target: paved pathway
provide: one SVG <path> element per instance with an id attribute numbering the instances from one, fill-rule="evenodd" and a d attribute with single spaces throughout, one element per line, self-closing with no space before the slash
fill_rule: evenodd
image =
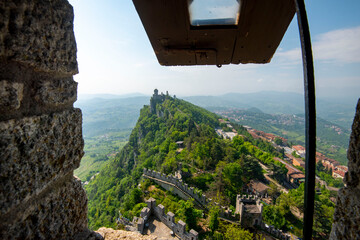
<path id="1" fill-rule="evenodd" d="M 171 234 L 173 232 L 167 226 L 158 219 L 154 217 L 151 217 L 148 222 L 148 228 L 147 226 L 144 232 L 145 232 L 146 235 L 158 236 L 157 240 L 179 240 L 181 239 L 176 236 Z"/>

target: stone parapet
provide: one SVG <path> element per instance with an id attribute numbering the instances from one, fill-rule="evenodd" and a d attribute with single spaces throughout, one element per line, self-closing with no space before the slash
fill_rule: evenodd
<path id="1" fill-rule="evenodd" d="M 83 155 L 82 121 L 81 110 L 72 108 L 77 96 L 77 85 L 72 76 L 78 72 L 76 57 L 76 46 L 73 28 L 74 10 L 67 0 L 8 0 L 0 2 L 0 239 L 88 239 L 86 238 L 99 239 L 97 235 L 87 229 L 87 198 L 80 181 L 73 177 L 73 170 L 77 168 Z"/>
<path id="2" fill-rule="evenodd" d="M 141 212 L 141 221 L 144 223 L 149 219 L 151 213 L 155 215 L 158 219 L 173 231 L 180 239 L 185 240 L 197 240 L 198 238 L 198 234 L 195 230 L 191 229 L 188 233 L 186 230 L 186 223 L 181 220 L 179 220 L 176 224 L 175 221 L 175 214 L 169 211 L 166 215 L 165 212 L 165 207 L 162 205 L 155 206 L 156 202 L 155 199 L 151 198 L 146 201 L 146 202 L 148 206 L 152 206 L 150 210 L 148 207 L 144 207 Z M 137 226 L 137 230 L 141 233 L 142 233 L 144 224 L 139 224 Z"/>
<path id="3" fill-rule="evenodd" d="M 47 114 L 19 119 L 0 122 L 0 176 L 1 180 L 0 191 L 0 204 L 1 214 L 5 214 L 24 200 L 39 192 L 48 185 L 56 178 L 67 174 L 79 166 L 81 158 L 83 155 L 83 143 L 81 126 L 82 118 L 80 109 L 72 109 L 59 113 Z"/>
<path id="4" fill-rule="evenodd" d="M 190 187 L 185 183 L 177 178 L 171 175 L 166 176 L 165 174 L 148 169 L 144 168 L 143 171 L 143 177 L 150 177 L 157 182 L 166 189 L 170 189 L 173 187 L 179 189 L 178 191 L 172 190 L 181 197 L 187 199 L 189 198 L 189 196 L 195 200 L 195 204 L 207 210 L 209 205 L 215 205 L 219 207 L 220 211 L 219 216 L 227 219 L 233 221 L 239 221 L 239 216 L 231 211 L 227 206 L 221 206 L 210 198 L 207 198 L 205 194 L 200 194 L 196 191 L 194 187 Z"/>
<path id="5" fill-rule="evenodd" d="M 60 112 L 73 107 L 73 103 L 77 100 L 77 83 L 74 81 L 72 76 L 62 77 L 64 76 L 54 76 L 53 74 L 38 72 L 19 63 L 5 61 L 0 58 L 0 121 L 2 121 L 36 115 L 40 115 L 45 113 Z"/>
<path id="6" fill-rule="evenodd" d="M 73 31 L 73 20 L 74 16 L 72 7 L 67 1 L 63 0 L 44 1 L 38 0 L 31 1 L 25 0 L 8 0 L 1 2 L 0 7 L 1 16 L 0 37 L 0 56 L 10 61 L 14 61 L 30 67 L 37 71 L 48 72 L 58 75 L 63 75 L 72 76 L 78 72 L 76 57 L 77 52 L 75 39 Z"/>
<path id="7" fill-rule="evenodd" d="M 22 203 L 10 214 L 1 215 L 0 232 L 1 239 L 67 239 L 79 232 L 87 231 L 87 199 L 86 194 L 81 185 L 81 181 L 73 177 L 71 173 L 61 178 L 51 186 L 48 186 L 44 191 Z"/>

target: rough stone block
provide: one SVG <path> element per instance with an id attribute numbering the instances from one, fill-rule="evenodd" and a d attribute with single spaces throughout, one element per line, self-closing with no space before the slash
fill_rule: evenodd
<path id="1" fill-rule="evenodd" d="M 57 113 L 24 118 L 19 120 L 12 120 L 0 122 L 0 204 L 1 214 L 5 214 L 20 203 L 35 194 L 39 192 L 47 185 L 56 178 L 67 174 L 77 168 L 83 155 L 82 122 L 81 112 L 78 108 Z"/>
<path id="2" fill-rule="evenodd" d="M 37 102 L 38 102 L 49 107 L 52 106 L 58 106 L 71 104 L 76 101 L 77 97 L 77 83 L 71 78 L 64 79 L 58 79 L 50 81 L 41 81 L 37 83 L 40 86 L 37 90 L 35 98 Z"/>
<path id="3" fill-rule="evenodd" d="M 0 109 L 4 111 L 9 110 L 15 110 L 19 108 L 21 104 L 21 102 L 23 98 L 23 91 L 24 85 L 23 83 L 13 82 L 9 82 L 5 80 L 1 80 L 0 83 Z"/>
<path id="4" fill-rule="evenodd" d="M 60 183 L 54 184 L 59 186 L 50 187 L 48 192 L 31 199 L 21 207 L 17 208 L 8 218 L 2 220 L 0 224 L 0 233 L 1 239 L 71 239 L 76 234 L 87 230 L 87 199 L 86 194 L 81 185 L 81 182 L 70 174 L 63 178 Z"/>
<path id="5" fill-rule="evenodd" d="M 339 190 L 338 194 L 336 207 L 335 209 L 332 230 L 330 236 L 330 240 L 345 239 L 360 239 L 360 99 L 359 99 L 353 124 L 350 139 L 348 154 L 348 165 L 349 169 L 345 176 L 344 182 L 348 185 L 347 186 Z"/>
<path id="6" fill-rule="evenodd" d="M 356 112 L 353 123 L 352 128 L 352 133 L 350 137 L 349 149 L 348 150 L 347 157 L 349 161 L 348 162 L 348 171 L 346 174 L 345 178 L 345 182 L 348 186 L 356 188 L 360 190 L 360 100 L 359 98 L 357 105 Z"/>
<path id="7" fill-rule="evenodd" d="M 5 57 L 5 59 L 18 62 L 30 66 L 39 71 L 48 72 L 56 72 L 60 74 L 73 75 L 78 72 L 76 57 L 76 46 L 73 28 L 73 20 L 74 16 L 72 6 L 65 0 L 55 0 L 51 1 L 37 0 L 32 1 L 24 0 L 7 0 L 0 3 L 0 56 Z"/>
<path id="8" fill-rule="evenodd" d="M 334 221 L 330 238 L 331 240 L 342 239 L 360 239 L 360 203 L 359 205 L 360 197 L 360 190 L 356 189 L 356 190 L 349 188 L 342 188 L 338 193 L 337 204 L 334 215 Z"/>
<path id="9" fill-rule="evenodd" d="M 72 76 L 54 76 L 54 74 L 39 72 L 15 62 L 7 62 L 0 58 L 0 121 L 22 118 L 28 116 L 40 115 L 45 113 L 58 112 L 71 108 L 77 97 L 77 83 L 74 81 Z"/>

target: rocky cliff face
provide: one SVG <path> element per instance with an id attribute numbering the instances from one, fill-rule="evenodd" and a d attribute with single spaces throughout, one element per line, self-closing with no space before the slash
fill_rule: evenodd
<path id="1" fill-rule="evenodd" d="M 360 239 L 360 99 L 359 99 L 354 120 L 352 127 L 352 134 L 351 134 L 348 152 L 348 165 L 349 169 L 345 176 L 344 183 L 347 185 L 338 192 L 337 203 L 334 215 L 334 221 L 330 238 L 331 240 L 340 239 Z"/>
<path id="2" fill-rule="evenodd" d="M 7 0 L 0 2 L 0 209 L 0 239 L 71 239 L 77 235 L 87 233 L 87 198 L 79 180 L 73 177 L 73 170 L 78 167 L 83 154 L 82 123 L 81 110 L 72 108 L 76 97 L 77 85 L 72 76 L 78 72 L 76 58 L 76 45 L 73 30 L 73 9 L 66 0 Z"/>

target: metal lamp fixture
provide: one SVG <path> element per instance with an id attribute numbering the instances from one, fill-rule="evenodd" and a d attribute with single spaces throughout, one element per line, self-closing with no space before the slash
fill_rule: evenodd
<path id="1" fill-rule="evenodd" d="M 269 63 L 296 12 L 298 20 L 302 52 L 304 75 L 305 114 L 306 136 L 305 198 L 304 227 L 303 231 L 304 239 L 311 239 L 312 233 L 314 206 L 315 182 L 316 125 L 315 92 L 313 61 L 310 36 L 304 0 L 162 0 L 133 0 L 134 4 L 160 64 L 165 66 L 188 65 L 215 65 L 219 67 L 226 64 Z"/>

